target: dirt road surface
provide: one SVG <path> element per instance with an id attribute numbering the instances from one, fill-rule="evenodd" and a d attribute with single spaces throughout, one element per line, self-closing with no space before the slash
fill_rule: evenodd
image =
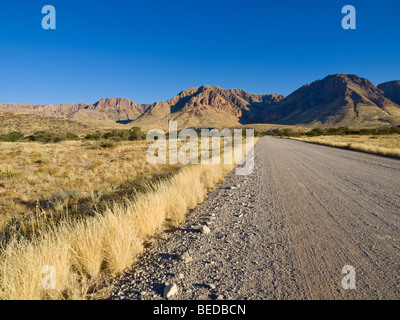
<path id="1" fill-rule="evenodd" d="M 166 233 L 166 240 L 161 237 L 150 246 L 132 269 L 117 279 L 111 299 L 161 299 L 166 284 L 177 283 L 179 292 L 171 299 L 389 299 L 400 299 L 400 160 L 310 144 L 298 141 L 266 137 L 259 140 L 255 150 L 255 170 L 250 176 L 237 176 L 232 172 L 218 190 L 211 193 L 208 198 L 191 213 L 181 227 Z M 346 264 L 355 268 L 356 289 L 342 289 L 342 269 Z M 199 232 L 200 226 L 208 223 L 211 232 L 207 235 Z M 180 261 L 179 256 L 186 252 L 193 258 L 192 262 Z"/>

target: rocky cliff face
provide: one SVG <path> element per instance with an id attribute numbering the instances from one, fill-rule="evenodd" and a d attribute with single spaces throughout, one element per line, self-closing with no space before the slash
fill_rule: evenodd
<path id="1" fill-rule="evenodd" d="M 287 124 L 309 124 L 340 125 L 351 125 L 360 124 L 364 122 L 379 123 L 397 123 L 400 119 L 400 107 L 392 101 L 385 97 L 382 90 L 375 86 L 368 80 L 354 75 L 339 74 L 329 76 L 325 78 L 306 85 L 297 90 L 283 100 L 274 104 L 263 113 L 265 122 Z"/>
<path id="2" fill-rule="evenodd" d="M 202 86 L 186 89 L 173 98 L 169 100 L 153 104 L 134 122 L 138 125 L 145 125 L 149 124 L 156 125 L 160 127 L 160 123 L 170 120 L 176 120 L 185 126 L 217 126 L 238 125 L 245 123 L 261 122 L 260 111 L 267 107 L 272 103 L 279 101 L 285 97 L 277 94 L 261 95 L 251 94 L 239 89 L 225 89 L 215 86 Z"/>
<path id="3" fill-rule="evenodd" d="M 144 112 L 148 105 L 138 104 L 128 99 L 116 98 L 109 98 L 107 99 L 102 99 L 93 105 L 88 108 L 89 109 L 106 114 L 109 119 L 115 121 L 133 120 L 137 118 Z"/>
<path id="4" fill-rule="evenodd" d="M 391 81 L 378 85 L 377 87 L 383 91 L 383 95 L 395 103 L 399 105 L 400 105 L 400 81 Z"/>

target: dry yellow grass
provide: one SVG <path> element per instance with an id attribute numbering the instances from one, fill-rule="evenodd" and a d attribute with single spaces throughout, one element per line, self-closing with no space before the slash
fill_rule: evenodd
<path id="1" fill-rule="evenodd" d="M 169 178 L 147 183 L 146 191 L 138 193 L 131 197 L 119 197 L 117 201 L 107 203 L 103 209 L 94 210 L 93 215 L 77 219 L 64 219 L 57 224 L 47 224 L 39 232 L 33 233 L 29 239 L 20 237 L 9 240 L 0 250 L 0 299 L 85 299 L 98 297 L 103 291 L 96 287 L 103 276 L 114 276 L 131 266 L 137 256 L 143 251 L 145 242 L 156 233 L 166 228 L 178 225 L 185 217 L 188 211 L 204 200 L 208 192 L 233 169 L 234 165 L 217 164 L 219 165 L 191 165 L 180 167 Z M 45 266 L 51 266 L 55 272 L 55 289 L 44 289 L 43 282 L 45 275 L 43 271 Z M 129 173 L 129 164 L 124 171 L 124 164 L 119 163 L 122 173 L 110 166 L 111 174 L 103 171 L 105 181 L 119 173 L 119 178 L 116 182 L 121 182 L 122 177 Z M 79 154 L 75 156 L 80 159 L 84 166 L 98 159 L 92 159 L 92 155 Z M 59 147 L 63 150 L 69 146 L 76 152 L 76 146 L 68 144 Z M 83 183 L 87 176 L 76 175 L 76 179 Z M 16 163 L 15 168 L 20 173 L 24 169 Z M 124 149 L 133 147 L 127 143 L 119 147 Z M 46 154 L 44 150 L 37 150 L 42 158 Z M 52 164 L 53 158 L 49 158 L 48 164 Z M 25 152 L 21 150 L 15 157 Z M 112 151 L 119 153 L 120 148 Z M 17 145 L 21 149 L 25 146 Z M 80 174 L 86 174 L 83 170 Z"/>
<path id="2" fill-rule="evenodd" d="M 4 111 L 0 111 L 0 122 L 3 126 L 0 126 L 0 134 L 6 134 L 10 132 L 17 131 L 24 133 L 26 135 L 30 135 L 37 131 L 45 130 L 49 132 L 72 132 L 78 135 L 81 135 L 95 132 L 97 130 L 120 129 L 127 129 L 126 125 L 116 123 L 111 121 L 91 120 L 87 120 L 69 119 L 61 117 L 51 117 L 42 115 L 23 113 Z"/>
<path id="3" fill-rule="evenodd" d="M 366 152 L 385 155 L 391 156 L 400 157 L 400 135 L 349 135 L 347 136 L 328 136 L 306 137 L 292 138 L 294 139 L 313 143 L 332 146 L 344 148 Z"/>
<path id="4" fill-rule="evenodd" d="M 12 242 L 1 252 L 0 271 L 0 299 L 43 299 L 52 298 L 59 299 L 75 297 L 86 298 L 92 280 L 102 271 L 109 275 L 114 275 L 120 273 L 134 262 L 134 258 L 143 250 L 143 243 L 147 238 L 167 225 L 169 220 L 175 225 L 183 219 L 188 210 L 204 199 L 210 182 L 205 180 L 211 176 L 215 176 L 213 181 L 219 181 L 232 167 L 228 165 L 204 165 L 185 167 L 168 182 L 161 182 L 154 186 L 152 191 L 141 195 L 134 201 L 127 200 L 123 203 L 115 204 L 102 213 L 98 212 L 95 217 L 86 219 L 69 225 L 63 224 L 54 231 L 42 234 L 29 241 Z M 43 275 L 40 270 L 47 265 L 53 266 L 57 275 L 55 290 L 45 290 L 42 286 Z"/>
<path id="5" fill-rule="evenodd" d="M 51 219 L 68 215 L 81 216 L 89 213 L 94 209 L 111 200 L 117 200 L 130 194 L 152 180 L 165 176 L 177 170 L 179 166 L 153 165 L 147 164 L 145 152 L 149 143 L 144 141 L 130 142 L 121 142 L 115 148 L 109 149 L 100 148 L 98 143 L 72 141 L 53 144 L 27 143 L 23 142 L 13 143 L 0 143 L 0 234 L 4 234 L 7 228 L 15 228 L 24 235 L 32 230 L 38 218 L 42 223 L 44 218 Z M 10 225 L 10 222 L 23 216 L 25 221 L 23 225 Z"/>

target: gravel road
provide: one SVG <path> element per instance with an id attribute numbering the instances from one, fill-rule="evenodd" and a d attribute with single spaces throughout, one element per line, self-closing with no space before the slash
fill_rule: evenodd
<path id="1" fill-rule="evenodd" d="M 219 188 L 210 194 L 206 201 L 193 210 L 181 227 L 159 236 L 143 255 L 132 269 L 116 279 L 111 299 L 163 299 L 163 290 L 167 284 L 177 283 L 178 291 L 171 299 L 342 299 L 400 299 L 400 160 L 290 140 L 265 137 L 256 144 L 255 170 L 250 176 L 236 176 L 233 171 Z M 355 267 L 356 289 L 343 290 L 342 285 L 342 269 L 346 264 Z M 211 231 L 207 235 L 198 230 L 207 223 Z M 182 253 L 188 253 L 193 261 L 179 260 Z"/>

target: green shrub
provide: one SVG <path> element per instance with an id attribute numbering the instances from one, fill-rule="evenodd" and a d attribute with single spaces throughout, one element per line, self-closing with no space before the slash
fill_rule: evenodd
<path id="1" fill-rule="evenodd" d="M 55 132 L 37 131 L 32 135 L 26 138 L 30 141 L 46 143 L 56 143 L 68 140 L 79 140 L 79 137 L 75 134 L 69 132 L 67 133 Z"/>
<path id="2" fill-rule="evenodd" d="M 326 130 L 319 128 L 315 128 L 310 131 L 306 133 L 306 135 L 311 137 L 316 136 L 326 135 L 327 134 Z"/>
<path id="3" fill-rule="evenodd" d="M 396 134 L 400 134 L 400 127 L 388 127 L 384 128 L 379 128 L 372 130 L 374 135 L 385 135 Z"/>
<path id="4" fill-rule="evenodd" d="M 12 132 L 4 135 L 0 135 L 0 141 L 9 142 L 15 142 L 20 141 L 24 139 L 24 134 L 23 134 L 20 132 Z"/>
<path id="5" fill-rule="evenodd" d="M 278 129 L 269 130 L 264 134 L 274 136 L 297 137 L 305 135 L 311 137 L 325 135 L 381 135 L 400 134 L 400 127 L 388 127 L 371 129 L 371 128 L 353 129 L 343 126 L 342 127 L 322 128 L 315 128 L 305 133 L 296 131 L 290 128 Z"/>
<path id="6" fill-rule="evenodd" d="M 344 135 L 349 133 L 349 128 L 342 126 L 343 127 L 338 127 L 330 128 L 326 129 L 326 133 L 329 135 Z"/>
<path id="7" fill-rule="evenodd" d="M 101 132 L 100 131 L 96 131 L 96 132 L 91 134 L 87 134 L 84 138 L 86 140 L 92 140 L 99 141 L 102 136 Z"/>
<path id="8" fill-rule="evenodd" d="M 281 129 L 277 129 L 269 130 L 265 132 L 265 135 L 277 136 L 284 137 L 298 137 L 302 135 L 302 133 L 300 132 L 294 131 L 293 129 L 289 128 L 285 128 Z"/>
<path id="9" fill-rule="evenodd" d="M 79 136 L 76 135 L 76 134 L 69 132 L 67 132 L 65 136 L 65 140 L 70 140 L 68 141 L 75 140 L 79 140 Z"/>
<path id="10" fill-rule="evenodd" d="M 139 140 L 143 139 L 143 133 L 141 132 L 141 128 L 137 127 L 134 127 L 130 129 L 120 130 L 114 130 L 104 133 L 102 137 L 104 139 L 110 139 L 116 141 L 130 141 Z"/>
<path id="11" fill-rule="evenodd" d="M 59 142 L 65 139 L 65 138 L 66 137 L 59 133 L 51 133 L 44 131 L 37 131 L 32 135 L 28 137 L 29 142 L 30 141 L 46 143 L 52 143 Z"/>

